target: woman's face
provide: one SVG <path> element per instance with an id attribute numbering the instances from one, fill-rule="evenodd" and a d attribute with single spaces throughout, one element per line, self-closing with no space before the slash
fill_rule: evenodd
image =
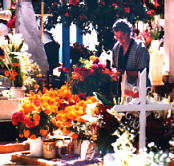
<path id="1" fill-rule="evenodd" d="M 123 46 L 131 39 L 129 38 L 127 33 L 120 31 L 116 31 L 118 32 L 114 32 L 115 39 Z"/>

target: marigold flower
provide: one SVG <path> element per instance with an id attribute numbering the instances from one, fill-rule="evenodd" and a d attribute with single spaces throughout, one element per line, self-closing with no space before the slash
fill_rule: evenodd
<path id="1" fill-rule="evenodd" d="M 29 138 L 30 134 L 31 134 L 30 130 L 25 130 L 24 128 L 23 134 L 24 132 L 24 137 L 27 138 Z"/>
<path id="2" fill-rule="evenodd" d="M 36 139 L 37 138 L 35 134 L 33 134 L 28 138 L 32 139 Z"/>
<path id="3" fill-rule="evenodd" d="M 48 133 L 49 130 L 47 129 L 40 129 L 39 133 L 40 133 L 41 136 L 46 137 Z"/>
<path id="4" fill-rule="evenodd" d="M 24 111 L 25 115 L 35 110 L 34 106 L 30 103 L 24 103 L 22 106 L 22 107 Z"/>
<path id="5" fill-rule="evenodd" d="M 35 89 L 39 89 L 40 86 L 37 84 L 35 84 L 34 87 Z"/>
<path id="6" fill-rule="evenodd" d="M 40 115 L 38 114 L 34 114 L 33 117 L 33 121 L 34 119 L 35 126 L 39 125 L 40 119 Z"/>
<path id="7" fill-rule="evenodd" d="M 43 74 L 37 74 L 36 77 L 38 77 L 38 78 L 43 76 L 41 75 Z"/>

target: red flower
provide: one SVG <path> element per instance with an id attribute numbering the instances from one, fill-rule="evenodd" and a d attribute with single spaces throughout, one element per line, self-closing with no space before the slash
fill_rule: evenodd
<path id="1" fill-rule="evenodd" d="M 18 125 L 19 123 L 23 123 L 25 118 L 25 116 L 23 112 L 15 112 L 12 116 L 12 124 L 14 125 Z"/>
<path id="2" fill-rule="evenodd" d="M 66 17 L 69 17 L 69 15 L 67 11 L 65 14 Z"/>
<path id="3" fill-rule="evenodd" d="M 155 0 L 155 2 L 154 6 L 157 8 L 159 6 L 160 6 L 158 2 L 158 0 Z"/>
<path id="4" fill-rule="evenodd" d="M 147 14 L 152 15 L 153 15 L 155 11 L 153 10 L 149 10 L 147 13 Z"/>
<path id="5" fill-rule="evenodd" d="M 67 73 L 70 73 L 72 71 L 70 70 L 72 69 L 63 67 L 62 70 Z"/>
<path id="6" fill-rule="evenodd" d="M 15 28 L 15 16 L 12 16 L 14 17 L 7 22 L 7 27 L 10 28 Z"/>
<path id="7" fill-rule="evenodd" d="M 128 7 L 126 8 L 124 8 L 124 9 L 126 13 L 130 13 L 130 8 Z"/>
<path id="8" fill-rule="evenodd" d="M 75 5 L 73 6 L 77 5 L 78 2 L 79 4 L 79 0 L 69 0 L 69 5 Z"/>
<path id="9" fill-rule="evenodd" d="M 98 59 L 94 60 L 93 64 L 98 64 L 99 63 L 99 59 L 97 58 Z"/>
<path id="10" fill-rule="evenodd" d="M 117 7 L 119 6 L 115 3 L 113 3 L 112 5 L 113 7 Z"/>

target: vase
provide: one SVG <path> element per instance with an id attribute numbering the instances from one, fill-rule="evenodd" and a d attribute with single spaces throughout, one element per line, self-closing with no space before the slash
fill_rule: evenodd
<path id="1" fill-rule="evenodd" d="M 72 140 L 74 149 L 74 154 L 79 155 L 81 154 L 81 146 L 82 140 L 74 139 Z"/>
<path id="2" fill-rule="evenodd" d="M 56 156 L 56 143 L 54 139 L 49 139 L 51 140 L 44 140 L 43 143 L 43 157 L 46 159 L 54 159 Z"/>
<path id="3" fill-rule="evenodd" d="M 43 142 L 41 138 L 39 137 L 35 139 L 29 139 L 30 149 L 30 155 L 33 157 L 42 157 L 43 151 Z"/>
<path id="4" fill-rule="evenodd" d="M 83 140 L 81 146 L 81 154 L 80 156 L 82 160 L 90 160 L 94 159 L 94 158 L 99 156 L 98 149 L 96 143 L 92 142 L 89 140 Z"/>
<path id="5" fill-rule="evenodd" d="M 25 97 L 25 90 L 27 90 L 23 87 L 11 87 L 10 91 L 12 92 L 12 97 L 14 98 L 18 98 L 16 99 L 21 98 Z"/>
<path id="6" fill-rule="evenodd" d="M 81 146 L 81 151 L 80 156 L 82 160 L 85 160 L 86 158 L 87 152 L 90 142 L 89 140 L 83 140 Z"/>

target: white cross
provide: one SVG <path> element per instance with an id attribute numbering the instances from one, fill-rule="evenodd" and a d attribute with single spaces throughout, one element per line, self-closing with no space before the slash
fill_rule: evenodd
<path id="1" fill-rule="evenodd" d="M 171 105 L 169 104 L 165 104 L 151 103 L 147 103 L 146 88 L 146 69 L 141 73 L 139 73 L 140 82 L 139 85 L 139 100 L 138 104 L 130 104 L 120 105 L 116 105 L 110 110 L 107 111 L 112 114 L 113 114 L 114 111 L 119 112 L 127 112 L 140 111 L 139 120 L 140 131 L 139 132 L 139 151 L 144 151 L 146 146 L 146 140 L 145 142 L 146 133 L 145 135 L 146 129 L 146 111 L 160 111 L 169 110 L 171 109 Z"/>

